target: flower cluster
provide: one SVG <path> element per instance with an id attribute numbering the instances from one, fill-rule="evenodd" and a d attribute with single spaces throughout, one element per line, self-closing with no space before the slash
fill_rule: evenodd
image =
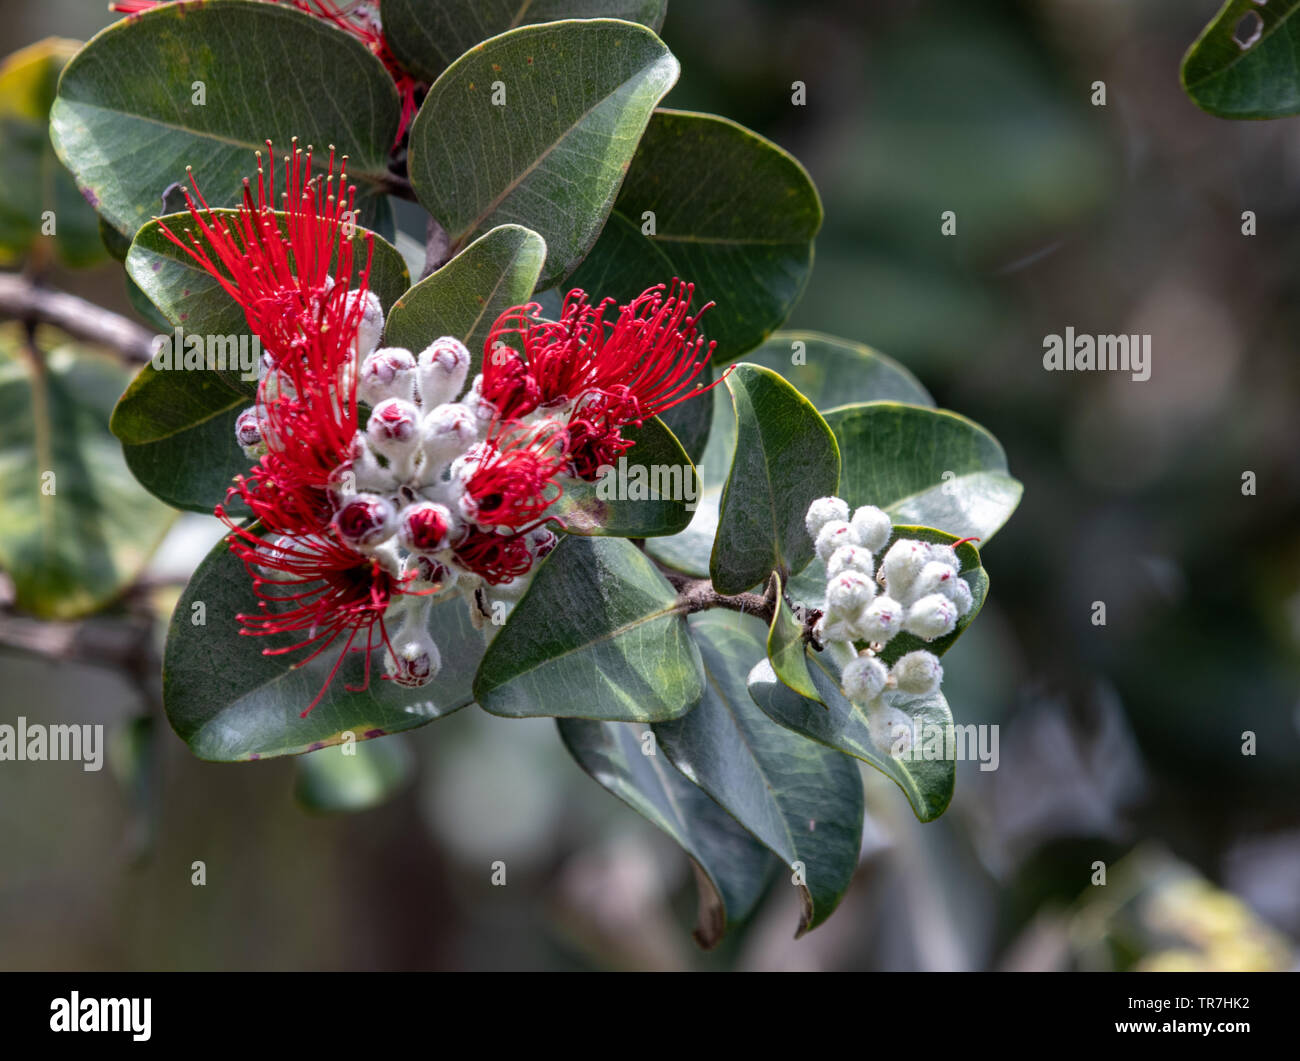
<path id="1" fill-rule="evenodd" d="M 416 112 L 423 84 L 406 71 L 394 54 L 383 32 L 378 0 L 354 0 L 349 4 L 340 4 L 332 0 L 269 0 L 269 2 L 283 2 L 298 10 L 323 20 L 360 41 L 381 61 L 392 77 L 401 102 L 401 113 L 395 144 L 400 143 Z M 111 10 L 130 15 L 156 8 L 173 0 L 113 0 L 109 6 Z"/>
<path id="2" fill-rule="evenodd" d="M 875 743 L 885 749 L 906 750 L 911 719 L 888 702 L 894 693 L 921 697 L 938 691 L 944 672 L 936 654 L 920 649 L 905 653 L 887 667 L 881 658 L 888 643 L 902 632 L 929 643 L 950 633 L 973 606 L 971 588 L 961 576 L 956 547 L 900 537 L 881 555 L 894 532 L 889 516 L 875 506 L 863 506 L 852 512 L 844 500 L 832 496 L 812 502 L 804 523 L 826 568 L 827 582 L 824 612 L 812 632 L 842 663 L 841 687 L 848 698 L 865 709 Z"/>
<path id="3" fill-rule="evenodd" d="M 236 419 L 236 439 L 255 464 L 230 490 L 258 519 L 254 526 L 237 525 L 222 505 L 216 510 L 232 530 L 228 541 L 251 575 L 260 611 L 238 616 L 246 635 L 298 634 L 301 640 L 267 654 L 307 651 L 303 665 L 342 640 L 342 647 L 314 708 L 351 650 L 364 652 L 368 684 L 372 651 L 384 648 L 387 679 L 417 687 L 436 677 L 442 660 L 427 627 L 431 603 L 453 594 L 466 598 L 475 626 L 504 615 L 527 587 L 537 561 L 556 545 L 554 506 L 569 481 L 590 479 L 633 443 L 622 432 L 706 389 L 697 380 L 714 349 L 695 333 L 701 311 L 691 314 L 692 284 L 657 285 L 622 308 L 607 299 L 593 306 L 582 291 L 569 292 L 558 321 L 544 321 L 536 304 L 509 308 L 495 323 L 484 346 L 481 371 L 470 378 L 474 357 L 458 338 L 442 336 L 419 352 L 379 345 L 385 325 L 382 304 L 368 286 L 374 238 L 351 225 L 356 191 L 346 181 L 346 158 L 336 176 L 332 151 L 325 174 L 313 174 L 312 153 L 295 147 L 285 161 L 279 203 L 275 165 L 259 156 L 256 186 L 245 180 L 243 204 L 235 215 L 211 214 L 193 178 L 186 196 L 192 227 L 162 230 L 238 302 L 264 350 L 255 402 Z M 364 267 L 353 261 L 358 240 L 368 247 Z"/>

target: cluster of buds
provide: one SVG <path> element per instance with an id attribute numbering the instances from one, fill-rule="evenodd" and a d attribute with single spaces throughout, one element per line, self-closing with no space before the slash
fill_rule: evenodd
<path id="1" fill-rule="evenodd" d="M 256 515 L 256 526 L 238 525 L 218 506 L 260 599 L 259 613 L 239 615 L 244 635 L 303 634 L 302 641 L 268 654 L 312 649 L 299 666 L 345 639 L 316 705 L 350 651 L 364 652 L 368 683 L 371 652 L 382 647 L 388 680 L 411 687 L 429 683 L 440 670 L 440 651 L 427 630 L 432 602 L 452 594 L 465 597 L 475 627 L 502 620 L 527 588 L 538 562 L 557 543 L 555 505 L 569 481 L 591 481 L 632 444 L 623 431 L 708 389 L 697 381 L 714 349 L 695 333 L 702 310 L 691 314 L 691 284 L 657 285 L 623 307 L 570 291 L 557 322 L 542 319 L 537 304 L 511 307 L 498 318 L 484 343 L 482 371 L 469 380 L 474 357 L 458 338 L 439 337 L 418 353 L 380 344 L 386 326 L 382 305 L 368 286 L 374 237 L 355 230 L 355 189 L 331 156 L 325 174 L 314 172 L 311 151 L 296 147 L 284 160 L 284 189 L 279 198 L 274 161 L 265 169 L 259 152 L 256 186 L 245 180 L 244 203 L 233 218 L 211 214 L 194 180 L 186 197 L 193 228 L 162 232 L 212 276 L 240 306 L 265 351 L 255 403 L 235 420 L 236 439 L 256 465 L 229 491 Z M 368 249 L 364 267 L 353 269 L 354 242 Z"/>
<path id="2" fill-rule="evenodd" d="M 865 710 L 874 740 L 881 748 L 902 753 L 910 747 L 911 719 L 889 702 L 894 695 L 921 696 L 937 693 L 944 671 L 936 654 L 921 648 L 904 654 L 887 667 L 881 658 L 889 642 L 902 632 L 929 643 L 952 632 L 973 605 L 970 587 L 961 576 L 956 547 L 900 537 L 885 551 L 894 531 L 889 515 L 874 506 L 862 506 L 851 513 L 846 501 L 832 496 L 812 502 L 804 523 L 827 574 L 824 612 L 812 632 L 842 666 L 841 685 L 846 696 Z"/>

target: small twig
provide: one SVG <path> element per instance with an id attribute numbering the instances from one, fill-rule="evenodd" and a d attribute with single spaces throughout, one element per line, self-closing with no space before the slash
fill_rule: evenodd
<path id="1" fill-rule="evenodd" d="M 152 355 L 155 336 L 145 327 L 76 296 L 43 288 L 21 275 L 0 273 L 0 317 L 18 319 L 31 327 L 40 322 L 55 325 L 76 338 L 100 344 L 112 349 L 131 361 L 143 363 L 149 361 Z"/>
<path id="2" fill-rule="evenodd" d="M 399 173 L 395 173 L 390 170 L 379 176 L 377 182 L 386 193 L 411 201 L 418 201 L 410 181 L 407 177 Z"/>

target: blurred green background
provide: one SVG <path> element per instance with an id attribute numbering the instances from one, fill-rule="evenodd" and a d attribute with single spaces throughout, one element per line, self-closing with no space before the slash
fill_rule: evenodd
<path id="1" fill-rule="evenodd" d="M 150 676 L 50 659 L 15 646 L 0 647 L 0 721 L 104 722 L 114 731 L 114 768 L 87 774 L 76 764 L 0 763 L 0 967 L 16 969 L 689 969 L 1288 968 L 1300 933 L 1300 536 L 1300 360 L 1300 120 L 1230 123 L 1201 114 L 1179 89 L 1179 58 L 1217 8 L 1216 0 L 901 0 L 889 3 L 671 2 L 663 36 L 684 67 L 666 105 L 722 113 L 776 140 L 809 168 L 827 208 L 812 280 L 789 325 L 858 339 L 906 363 L 943 405 L 978 420 L 1002 441 L 1026 499 L 983 556 L 993 587 L 981 618 L 944 661 L 956 720 L 1002 725 L 999 770 L 961 762 L 953 807 L 939 822 L 921 827 L 890 783 L 871 775 L 861 869 L 841 908 L 827 925 L 797 943 L 794 890 L 777 887 L 749 925 L 706 955 L 689 940 L 695 894 L 686 857 L 569 762 L 548 721 L 500 721 L 472 707 L 385 745 L 377 770 L 413 763 L 413 779 L 387 804 L 354 815 L 309 814 L 294 797 L 301 780 L 293 761 L 230 766 L 197 762 L 156 713 Z M 1152 378 L 1043 372 L 1042 337 L 1070 326 L 1083 333 L 1151 333 Z M 113 19 L 100 0 L 0 0 L 5 54 L 49 35 L 84 39 Z M 186 516 L 171 531 L 149 572 L 163 619 L 179 584 L 221 532 L 215 520 Z M 51 272 L 54 284 L 129 314 L 120 267 Z M 125 609 L 97 622 L 121 632 L 136 622 Z M 957 212 L 957 238 L 939 234 L 944 210 Z M 1258 235 L 1242 235 L 1241 211 L 1257 213 Z M 508 864 L 506 887 L 490 884 L 494 860 Z M 807 84 L 807 106 L 791 106 L 793 81 Z M 206 863 L 206 886 L 191 886 L 192 862 Z M 1257 474 L 1257 496 L 1242 496 L 1243 472 Z M 1092 625 L 1093 601 L 1106 602 L 1107 625 Z M 1093 82 L 1105 81 L 1107 105 L 1092 106 Z M 1245 730 L 1257 734 L 1257 755 L 1241 754 Z M 1106 887 L 1092 884 L 1097 861 L 1107 865 Z"/>

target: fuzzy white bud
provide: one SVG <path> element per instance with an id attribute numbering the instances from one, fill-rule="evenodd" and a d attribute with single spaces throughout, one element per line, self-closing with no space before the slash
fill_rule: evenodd
<path id="1" fill-rule="evenodd" d="M 961 581 L 956 568 L 940 561 L 930 560 L 921 569 L 910 590 L 910 595 L 916 599 L 936 593 L 951 597 L 951 584 L 955 581 Z"/>
<path id="2" fill-rule="evenodd" d="M 434 407 L 425 417 L 421 426 L 425 457 L 431 471 L 438 471 L 449 462 L 463 453 L 474 444 L 478 436 L 479 424 L 470 410 L 461 403 L 449 403 Z"/>
<path id="3" fill-rule="evenodd" d="M 396 684 L 411 688 L 423 686 L 433 679 L 441 668 L 440 653 L 433 639 L 423 630 L 404 630 L 393 639 L 393 651 L 386 654 L 385 663 L 388 674 Z"/>
<path id="4" fill-rule="evenodd" d="M 840 520 L 830 520 L 822 526 L 815 540 L 815 549 L 817 557 L 824 562 L 828 561 L 833 553 L 840 547 L 853 544 L 850 525 L 846 521 Z"/>
<path id="5" fill-rule="evenodd" d="M 812 501 L 805 518 L 805 526 L 810 539 L 817 540 L 824 526 L 833 521 L 848 522 L 850 511 L 846 502 L 836 497 L 825 497 Z"/>
<path id="6" fill-rule="evenodd" d="M 384 328 L 384 316 L 380 300 L 373 291 L 367 291 L 353 351 L 357 362 L 363 361 L 377 346 Z M 348 291 L 346 298 L 346 308 L 350 314 L 361 295 L 360 289 Z"/>
<path id="7" fill-rule="evenodd" d="M 880 576 L 884 579 L 885 590 L 895 598 L 902 599 L 910 593 L 912 586 L 923 567 L 930 558 L 926 543 L 913 539 L 900 539 L 886 552 L 881 564 Z"/>
<path id="8" fill-rule="evenodd" d="M 842 688 L 848 698 L 856 703 L 867 703 L 877 698 L 884 691 L 888 676 L 885 666 L 875 656 L 859 655 L 844 667 L 841 677 Z"/>
<path id="9" fill-rule="evenodd" d="M 943 669 L 937 656 L 925 650 L 917 650 L 901 656 L 894 664 L 890 671 L 890 676 L 899 692 L 916 695 L 927 695 L 935 692 L 939 689 L 943 675 Z"/>
<path id="10" fill-rule="evenodd" d="M 870 551 L 862 547 L 851 545 L 845 545 L 836 549 L 827 562 L 827 574 L 829 578 L 833 578 L 843 572 L 851 570 L 860 572 L 870 577 L 874 572 L 874 559 Z"/>
<path id="11" fill-rule="evenodd" d="M 956 604 L 941 594 L 931 594 L 916 601 L 908 610 L 903 626 L 904 630 L 926 641 L 932 641 L 949 633 L 954 629 L 957 618 Z"/>
<path id="12" fill-rule="evenodd" d="M 956 578 L 949 584 L 947 594 L 957 608 L 958 617 L 964 617 L 970 612 L 973 606 L 973 594 L 967 582 L 961 578 Z"/>
<path id="13" fill-rule="evenodd" d="M 410 351 L 395 347 L 387 347 L 374 350 L 364 358 L 358 380 L 358 399 L 373 407 L 391 397 L 411 401 L 414 395 L 416 361 Z"/>
<path id="14" fill-rule="evenodd" d="M 850 570 L 842 572 L 827 583 L 826 604 L 828 613 L 838 618 L 856 616 L 875 596 L 875 585 L 869 576 L 857 571 Z"/>
<path id="15" fill-rule="evenodd" d="M 452 401 L 458 396 L 464 386 L 471 361 L 470 351 L 457 338 L 445 336 L 436 340 L 418 355 L 419 392 L 421 404 L 426 409 Z"/>
<path id="16" fill-rule="evenodd" d="M 235 427 L 236 438 L 244 453 L 249 459 L 258 458 L 268 450 L 262 435 L 261 419 L 258 414 L 258 408 L 254 406 L 245 410 L 237 417 Z"/>
<path id="17" fill-rule="evenodd" d="M 892 523 L 889 516 L 876 506 L 861 506 L 853 513 L 851 525 L 856 543 L 874 553 L 883 548 L 892 533 Z"/>
<path id="18" fill-rule="evenodd" d="M 824 614 L 815 624 L 813 632 L 818 641 L 824 645 L 835 643 L 848 643 L 854 641 L 854 633 L 848 622 Z"/>
<path id="19" fill-rule="evenodd" d="M 857 639 L 873 643 L 886 643 L 901 630 L 905 612 L 902 605 L 890 596 L 881 595 L 871 602 L 854 624 L 854 631 L 857 635 Z"/>

